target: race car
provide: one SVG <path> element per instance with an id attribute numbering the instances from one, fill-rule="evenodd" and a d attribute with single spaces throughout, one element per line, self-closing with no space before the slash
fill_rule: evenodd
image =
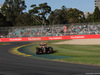
<path id="1" fill-rule="evenodd" d="M 40 47 L 36 47 L 36 54 L 42 54 L 53 53 L 53 48 L 51 47 L 45 46 L 48 44 L 44 43 L 40 43 Z"/>

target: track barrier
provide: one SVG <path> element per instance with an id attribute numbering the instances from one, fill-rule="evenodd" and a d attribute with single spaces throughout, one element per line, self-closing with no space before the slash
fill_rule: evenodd
<path id="1" fill-rule="evenodd" d="M 0 38 L 0 42 L 11 42 L 24 41 L 38 41 L 51 40 L 62 40 L 75 39 L 100 39 L 100 34 L 96 34 L 98 35 L 77 35 L 63 36 L 56 36 L 42 37 L 30 37 L 20 38 L 22 37 L 18 38 Z"/>

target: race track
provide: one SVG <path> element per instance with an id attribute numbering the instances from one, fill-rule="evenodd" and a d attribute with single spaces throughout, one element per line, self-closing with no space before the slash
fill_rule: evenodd
<path id="1" fill-rule="evenodd" d="M 57 62 L 53 61 L 41 60 L 32 58 L 28 58 L 14 55 L 11 54 L 7 51 L 15 47 L 20 46 L 24 44 L 27 44 L 31 42 L 18 42 L 14 43 L 14 42 L 8 45 L 0 45 L 0 75 L 91 75 L 89 74 L 96 75 L 94 74 L 99 75 L 100 75 L 100 66 L 94 66 L 82 65 L 67 63 Z"/>

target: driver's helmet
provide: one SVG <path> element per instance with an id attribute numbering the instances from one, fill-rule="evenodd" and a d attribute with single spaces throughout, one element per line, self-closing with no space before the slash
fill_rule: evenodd
<path id="1" fill-rule="evenodd" d="M 46 45 L 46 43 L 40 43 L 40 46 Z"/>
<path id="2" fill-rule="evenodd" d="M 40 46 L 44 45 L 42 44 L 44 43 L 40 43 Z"/>

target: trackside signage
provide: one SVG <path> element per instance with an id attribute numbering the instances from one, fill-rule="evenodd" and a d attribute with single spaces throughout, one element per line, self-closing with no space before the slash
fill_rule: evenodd
<path id="1" fill-rule="evenodd" d="M 10 42 L 23 41 L 37 41 L 50 40 L 61 40 L 74 39 L 100 39 L 100 34 L 96 35 L 77 35 L 63 36 L 58 36 L 44 37 L 32 37 L 18 38 L 0 38 L 0 42 Z"/>
<path id="2" fill-rule="evenodd" d="M 9 41 L 22 41 L 22 38 L 9 38 Z"/>
<path id="3" fill-rule="evenodd" d="M 64 38 L 57 36 L 59 37 L 49 37 L 49 40 L 62 40 Z"/>
<path id="4" fill-rule="evenodd" d="M 85 39 L 85 36 L 71 36 L 71 39 Z"/>
<path id="5" fill-rule="evenodd" d="M 37 41 L 42 40 L 41 37 L 36 37 L 34 38 L 33 36 L 32 38 L 28 38 L 28 41 Z"/>

